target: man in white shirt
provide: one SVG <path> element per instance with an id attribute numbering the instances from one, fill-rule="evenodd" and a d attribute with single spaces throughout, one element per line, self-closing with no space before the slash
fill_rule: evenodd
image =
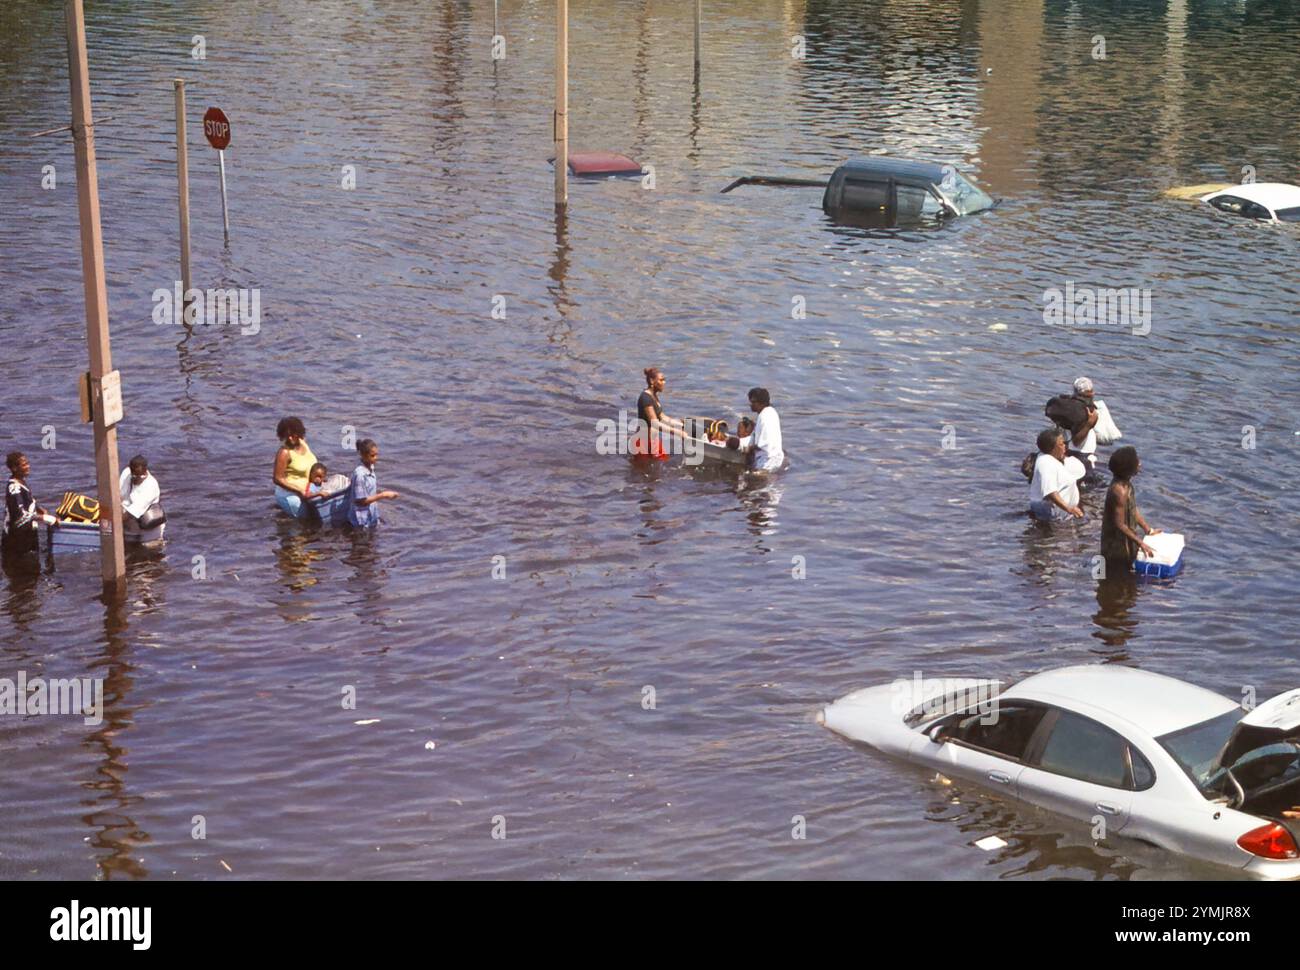
<path id="1" fill-rule="evenodd" d="M 1083 464 L 1077 459 L 1067 456 L 1066 433 L 1058 428 L 1050 428 L 1040 433 L 1036 442 L 1040 452 L 1035 462 L 1030 488 L 1030 510 L 1038 519 L 1055 520 L 1071 517 L 1083 518 L 1083 511 L 1078 507 L 1079 493 L 1077 482 L 1086 473 Z"/>
<path id="2" fill-rule="evenodd" d="M 779 469 L 785 461 L 779 415 L 771 404 L 768 390 L 757 386 L 748 392 L 749 405 L 757 416 L 753 433 L 747 440 L 746 450 L 751 452 L 751 467 L 756 470 L 771 471 Z"/>
<path id="3" fill-rule="evenodd" d="M 149 508 L 160 501 L 161 495 L 160 487 L 156 479 L 149 473 L 146 459 L 140 454 L 131 459 L 127 468 L 123 470 L 119 482 L 124 514 L 138 520 Z"/>

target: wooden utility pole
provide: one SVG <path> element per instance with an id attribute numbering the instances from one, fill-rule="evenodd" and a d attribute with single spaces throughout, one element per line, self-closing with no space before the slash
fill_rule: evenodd
<path id="1" fill-rule="evenodd" d="M 185 80 L 179 78 L 174 79 L 175 99 L 180 249 L 182 285 L 182 303 L 186 300 L 191 287 L 191 253 L 186 113 Z M 173 309 L 177 313 L 183 313 L 183 307 Z"/>
<path id="2" fill-rule="evenodd" d="M 120 409 L 120 392 L 116 373 L 112 369 L 93 128 L 82 0 L 65 0 L 72 118 L 81 239 L 98 495 L 100 506 L 101 569 L 105 590 L 125 591 L 125 569 L 117 442 L 115 425 Z"/>
<path id="3" fill-rule="evenodd" d="M 557 208 L 567 207 L 568 144 L 567 117 L 568 90 L 567 77 L 568 58 L 567 41 L 567 22 L 568 0 L 557 0 L 557 21 L 555 66 L 556 74 L 554 120 L 555 180 L 555 204 Z"/>

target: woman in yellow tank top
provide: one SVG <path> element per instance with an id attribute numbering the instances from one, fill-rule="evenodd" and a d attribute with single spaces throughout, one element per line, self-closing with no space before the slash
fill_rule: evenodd
<path id="1" fill-rule="evenodd" d="M 296 517 L 302 516 L 306 510 L 303 501 L 307 494 L 309 471 L 316 462 L 316 458 L 305 440 L 305 426 L 299 417 L 285 417 L 278 423 L 276 432 L 283 445 L 276 454 L 273 472 L 276 502 L 283 510 Z"/>

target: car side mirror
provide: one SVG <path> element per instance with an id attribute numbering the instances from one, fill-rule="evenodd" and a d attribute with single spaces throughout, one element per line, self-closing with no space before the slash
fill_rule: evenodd
<path id="1" fill-rule="evenodd" d="M 947 728 L 953 723 L 953 718 L 946 717 L 941 719 L 929 728 L 926 732 L 927 738 L 934 744 L 942 743 Z"/>

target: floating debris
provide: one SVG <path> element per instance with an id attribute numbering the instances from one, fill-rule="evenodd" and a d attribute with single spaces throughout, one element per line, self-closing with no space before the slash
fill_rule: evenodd
<path id="1" fill-rule="evenodd" d="M 1008 846 L 1008 842 L 997 836 L 989 836 L 978 840 L 973 843 L 973 845 L 985 851 L 990 851 Z"/>
<path id="2" fill-rule="evenodd" d="M 355 725 L 367 725 L 377 723 L 379 723 L 381 719 L 377 718 L 370 719 L 363 719 L 355 721 L 354 722 Z"/>

